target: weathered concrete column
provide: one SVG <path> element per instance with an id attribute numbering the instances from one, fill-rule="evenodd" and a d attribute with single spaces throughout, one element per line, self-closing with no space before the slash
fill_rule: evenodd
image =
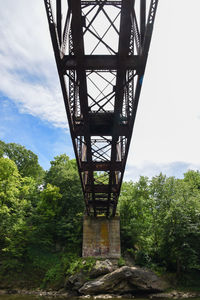
<path id="1" fill-rule="evenodd" d="M 112 258 L 118 258 L 121 256 L 120 237 L 120 219 L 118 215 L 112 218 L 107 218 L 102 216 L 94 217 L 84 216 L 83 225 L 83 239 L 82 256 L 85 257 L 93 256 L 91 257 Z"/>

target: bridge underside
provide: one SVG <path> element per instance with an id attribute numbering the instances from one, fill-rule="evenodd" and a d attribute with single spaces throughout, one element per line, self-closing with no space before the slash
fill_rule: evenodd
<path id="1" fill-rule="evenodd" d="M 54 51 L 72 139 L 83 191 L 87 214 L 96 216 L 103 214 L 107 216 L 114 216 L 115 214 L 127 158 L 134 123 L 149 49 L 158 0 L 122 0 L 118 1 L 110 0 L 70 0 L 66 1 L 56 0 L 44 0 L 45 4 Z M 55 11 L 55 20 L 53 16 L 53 7 Z"/>

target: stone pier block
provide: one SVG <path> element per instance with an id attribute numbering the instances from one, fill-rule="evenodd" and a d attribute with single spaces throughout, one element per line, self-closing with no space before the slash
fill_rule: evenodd
<path id="1" fill-rule="evenodd" d="M 113 258 L 120 258 L 121 254 L 120 239 L 120 220 L 119 215 L 109 219 L 103 216 L 93 217 L 85 216 L 83 222 L 83 238 L 82 257 L 88 257 Z"/>

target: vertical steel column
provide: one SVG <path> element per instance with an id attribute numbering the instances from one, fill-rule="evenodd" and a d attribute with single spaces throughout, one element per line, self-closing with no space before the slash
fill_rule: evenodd
<path id="1" fill-rule="evenodd" d="M 146 0 L 140 0 L 140 29 L 141 35 L 140 33 L 141 37 L 141 45 L 143 45 L 145 32 L 146 24 Z"/>
<path id="2" fill-rule="evenodd" d="M 56 0 L 56 16 L 57 28 L 59 43 L 61 47 L 62 41 L 62 17 L 61 10 L 62 12 L 61 4 L 61 0 Z"/>

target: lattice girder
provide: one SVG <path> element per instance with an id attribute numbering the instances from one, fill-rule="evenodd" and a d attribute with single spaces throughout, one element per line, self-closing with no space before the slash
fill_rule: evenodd
<path id="1" fill-rule="evenodd" d="M 69 126 L 79 171 L 86 207 L 87 215 L 93 215 L 104 214 L 109 217 L 115 215 L 130 143 L 148 54 L 154 23 L 158 0 L 123 0 L 119 1 L 109 0 L 68 0 L 66 6 L 66 1 L 58 0 L 44 0 L 56 62 L 68 118 Z M 56 19 L 52 16 L 54 7 Z"/>

